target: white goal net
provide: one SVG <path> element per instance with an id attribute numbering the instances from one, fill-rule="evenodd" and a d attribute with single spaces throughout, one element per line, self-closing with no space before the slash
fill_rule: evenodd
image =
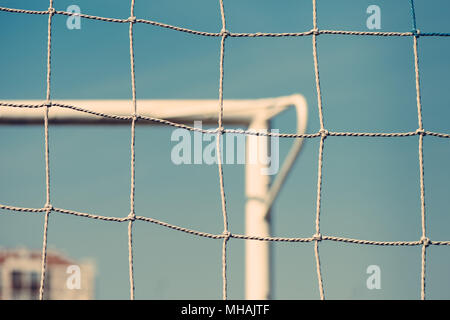
<path id="1" fill-rule="evenodd" d="M 313 28 L 303 32 L 281 33 L 236 33 L 228 31 L 223 0 L 219 0 L 219 4 L 222 29 L 218 32 L 204 32 L 138 18 L 139 13 L 134 11 L 135 1 L 131 0 L 128 19 L 109 18 L 84 14 L 78 14 L 83 19 L 89 19 L 126 25 L 129 29 L 129 43 L 132 97 L 128 112 L 123 110 L 123 101 L 120 107 L 112 102 L 106 108 L 89 105 L 76 105 L 77 101 L 60 101 L 52 99 L 52 24 L 55 16 L 72 16 L 70 12 L 55 10 L 53 0 L 50 0 L 48 11 L 38 11 L 0 7 L 0 11 L 13 14 L 48 15 L 47 69 L 45 101 L 0 101 L 0 123 L 16 123 L 23 124 L 40 122 L 44 124 L 45 187 L 46 197 L 42 208 L 19 207 L 8 204 L 0 204 L 0 209 L 16 212 L 42 213 L 45 217 L 42 248 L 42 261 L 40 291 L 40 299 L 44 297 L 45 287 L 48 228 L 50 215 L 59 213 L 99 220 L 126 223 L 128 227 L 128 255 L 130 298 L 134 300 L 135 292 L 133 245 L 133 229 L 136 221 L 147 222 L 200 237 L 214 239 L 222 243 L 221 259 L 222 295 L 223 299 L 227 299 L 228 281 L 227 259 L 230 239 L 237 239 L 247 241 L 307 243 L 313 244 L 318 288 L 321 299 L 326 299 L 319 250 L 322 242 L 326 241 L 375 246 L 416 246 L 421 248 L 421 269 L 420 284 L 421 298 L 426 299 L 426 289 L 427 247 L 432 246 L 450 246 L 450 241 L 431 239 L 427 231 L 426 220 L 427 212 L 424 175 L 425 171 L 423 145 L 425 136 L 441 139 L 450 139 L 450 134 L 442 132 L 429 131 L 423 126 L 422 115 L 419 54 L 419 40 L 423 37 L 449 37 L 448 33 L 424 33 L 417 29 L 413 0 L 411 0 L 411 18 L 413 30 L 409 32 L 355 31 L 319 29 L 317 20 L 316 0 L 312 0 L 313 8 L 312 14 Z M 418 156 L 421 215 L 421 237 L 413 241 L 375 241 L 335 236 L 321 233 L 321 216 L 323 159 L 326 154 L 327 137 L 372 137 L 395 138 L 418 137 Z M 223 159 L 220 146 L 223 136 L 227 133 L 273 137 L 300 141 L 304 139 L 315 139 L 319 140 L 315 219 L 312 234 L 306 237 L 280 237 L 233 233 L 228 220 L 227 191 L 224 181 Z M 322 34 L 337 35 L 383 37 L 399 37 L 411 39 L 411 54 L 414 61 L 414 69 L 411 73 L 415 80 L 417 116 L 417 130 L 406 132 L 339 132 L 328 130 L 326 124 L 326 111 L 322 107 L 322 96 L 317 38 Z M 226 117 L 234 117 L 231 121 L 248 123 L 253 111 L 239 102 L 229 102 L 231 110 L 241 110 L 242 114 L 231 112 L 224 116 L 227 103 L 224 99 L 225 51 L 227 42 L 237 37 L 312 37 L 312 59 L 317 100 L 320 129 L 313 133 L 279 133 L 225 128 Z M 223 225 L 223 233 L 210 233 L 168 223 L 154 218 L 141 216 L 135 209 L 135 135 L 137 122 L 149 122 L 202 133 L 215 135 L 217 140 L 217 169 Z M 94 124 L 124 122 L 130 125 L 131 130 L 130 153 L 130 206 L 128 215 L 120 218 L 59 208 L 52 206 L 51 181 L 52 165 L 49 160 L 50 149 L 49 144 L 49 123 L 92 123 Z M 197 117 L 213 119 L 216 123 L 213 129 L 198 128 L 181 123 L 180 119 L 188 119 L 195 120 L 196 116 L 183 115 L 182 107 L 177 109 L 177 101 L 154 103 L 155 109 L 141 108 L 147 110 L 149 114 L 139 113 L 140 102 L 136 97 L 134 46 L 134 28 L 137 24 L 148 25 L 190 34 L 195 36 L 216 38 L 220 43 L 218 99 L 202 105 L 198 100 L 187 104 L 199 107 L 194 113 Z M 264 105 L 276 105 L 276 98 L 274 102 L 261 100 Z M 280 110 L 293 103 L 280 103 Z"/>

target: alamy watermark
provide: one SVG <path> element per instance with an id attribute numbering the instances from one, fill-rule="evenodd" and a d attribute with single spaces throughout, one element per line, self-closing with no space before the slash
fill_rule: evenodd
<path id="1" fill-rule="evenodd" d="M 277 173 L 279 169 L 279 137 L 275 136 L 265 136 L 249 135 L 237 133 L 226 133 L 220 141 L 220 146 L 221 162 L 225 164 L 240 164 L 261 165 L 261 174 L 266 175 L 273 175 Z M 210 165 L 217 164 L 218 156 L 217 151 L 217 134 L 211 133 L 204 133 L 197 131 L 192 132 L 184 129 L 178 128 L 173 131 L 171 137 L 171 142 L 178 142 L 172 147 L 171 154 L 171 160 L 175 165 L 188 164 L 195 164 L 199 165 L 204 164 Z M 194 128 L 202 130 L 202 121 L 194 121 Z M 271 129 L 270 133 L 279 133 L 279 129 Z M 267 133 L 269 130 L 258 130 L 253 132 Z"/>
<path id="2" fill-rule="evenodd" d="M 70 274 L 67 279 L 66 282 L 66 287 L 71 290 L 80 289 L 81 289 L 81 270 L 79 266 L 77 265 L 71 265 L 67 267 L 66 272 L 68 274 Z"/>
<path id="3" fill-rule="evenodd" d="M 371 5 L 366 9 L 366 13 L 371 15 L 366 19 L 366 24 L 367 28 L 371 30 L 376 29 L 381 29 L 381 10 L 379 6 L 375 5 Z"/>
<path id="4" fill-rule="evenodd" d="M 366 273 L 371 275 L 367 278 L 366 283 L 366 285 L 369 290 L 377 289 L 381 289 L 381 268 L 377 265 L 369 265 L 366 270 Z"/>
<path id="5" fill-rule="evenodd" d="M 77 29 L 81 29 L 81 19 L 80 15 L 81 11 L 80 7 L 76 5 L 69 5 L 71 6 L 67 7 L 66 11 L 72 13 L 72 15 L 68 17 L 66 21 L 66 25 L 69 30 Z"/>

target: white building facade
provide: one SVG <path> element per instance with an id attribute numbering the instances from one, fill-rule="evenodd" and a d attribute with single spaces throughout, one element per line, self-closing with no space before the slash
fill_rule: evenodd
<path id="1" fill-rule="evenodd" d="M 95 267 L 93 263 L 89 261 L 76 261 L 67 257 L 60 253 L 49 250 L 47 256 L 47 263 L 44 299 L 57 300 L 89 300 L 95 298 L 94 290 L 95 288 Z M 0 300 L 33 300 L 39 298 L 39 293 L 41 270 L 41 252 L 22 248 L 11 250 L 0 249 Z"/>

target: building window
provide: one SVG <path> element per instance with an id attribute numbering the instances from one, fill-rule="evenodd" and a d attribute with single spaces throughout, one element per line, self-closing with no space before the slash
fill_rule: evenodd
<path id="1" fill-rule="evenodd" d="M 37 272 L 32 272 L 31 275 L 30 291 L 31 295 L 31 299 L 36 300 L 39 298 L 39 291 L 40 285 L 39 276 Z"/>
<path id="2" fill-rule="evenodd" d="M 11 279 L 12 299 L 17 300 L 28 299 L 26 300 L 32 299 L 34 300 L 39 298 L 40 278 L 39 274 L 35 271 L 29 272 L 25 272 L 17 270 L 13 270 L 11 273 Z"/>
<path id="3" fill-rule="evenodd" d="M 12 285 L 11 283 L 12 293 L 13 299 L 21 299 L 22 297 L 23 274 L 22 272 L 17 270 L 13 270 L 11 274 L 11 279 Z"/>

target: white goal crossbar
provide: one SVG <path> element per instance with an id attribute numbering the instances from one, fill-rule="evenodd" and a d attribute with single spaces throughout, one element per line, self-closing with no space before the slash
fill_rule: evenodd
<path id="1" fill-rule="evenodd" d="M 60 108 L 49 108 L 49 123 L 58 124 L 95 124 L 108 123 L 121 124 L 116 120 L 131 120 L 130 109 L 131 102 L 127 100 L 52 100 L 51 105 Z M 183 123 L 198 120 L 217 125 L 217 99 L 213 100 L 137 100 L 137 113 L 146 120 L 154 119 L 153 124 L 162 123 L 157 120 L 163 119 Z M 232 100 L 224 100 L 224 107 L 223 120 L 225 124 L 236 124 L 249 125 L 255 119 L 269 119 L 292 106 L 303 116 L 306 104 L 302 94 L 293 95 L 274 98 Z M 0 108 L 0 124 L 37 124 L 42 125 L 43 121 L 42 110 L 38 107 L 47 105 L 41 100 L 4 100 L 3 106 L 9 103 L 13 106 L 28 106 L 28 108 Z"/>

